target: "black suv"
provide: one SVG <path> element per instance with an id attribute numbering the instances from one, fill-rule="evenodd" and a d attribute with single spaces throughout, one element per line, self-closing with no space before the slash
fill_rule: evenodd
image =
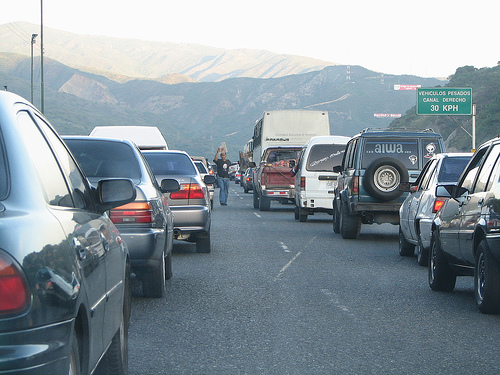
<path id="1" fill-rule="evenodd" d="M 398 189 L 400 182 L 411 182 L 415 181 L 423 167 L 434 154 L 444 152 L 445 148 L 441 135 L 431 130 L 415 131 L 406 131 L 386 129 L 366 129 L 353 137 L 346 147 L 341 166 L 334 167 L 334 171 L 340 173 L 333 203 L 333 230 L 344 238 L 354 239 L 358 237 L 362 224 L 384 223 L 399 224 L 399 209 L 405 198 L 404 192 Z"/>
<path id="2" fill-rule="evenodd" d="M 453 291 L 457 276 L 474 276 L 474 292 L 477 306 L 482 313 L 500 313 L 500 175 L 500 139 L 496 138 L 485 143 L 476 151 L 456 185 L 437 186 L 435 195 L 448 198 L 438 212 L 433 222 L 429 271 L 429 285 L 434 291 Z"/>

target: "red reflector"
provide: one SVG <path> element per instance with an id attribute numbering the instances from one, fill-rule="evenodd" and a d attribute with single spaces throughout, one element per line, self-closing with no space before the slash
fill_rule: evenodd
<path id="1" fill-rule="evenodd" d="M 358 176 L 353 176 L 352 179 L 352 190 L 354 193 L 358 193 L 359 189 L 359 180 Z"/>
<path id="2" fill-rule="evenodd" d="M 21 311 L 27 307 L 29 300 L 29 292 L 27 287 L 27 283 L 21 271 L 13 262 L 8 259 L 3 259 L 0 254 L 0 313 L 12 313 Z"/>
<path id="3" fill-rule="evenodd" d="M 189 184 L 181 184 L 179 191 L 174 192 L 170 194 L 170 199 L 205 199 L 205 194 L 202 188 L 199 184 L 195 183 L 191 183 Z"/>
<path id="4" fill-rule="evenodd" d="M 442 207 L 445 201 L 445 200 L 440 199 L 436 199 L 434 203 L 433 210 L 432 212 L 435 213 Z"/>
<path id="5" fill-rule="evenodd" d="M 300 186 L 303 189 L 305 189 L 306 182 L 306 178 L 305 177 L 301 177 Z"/>

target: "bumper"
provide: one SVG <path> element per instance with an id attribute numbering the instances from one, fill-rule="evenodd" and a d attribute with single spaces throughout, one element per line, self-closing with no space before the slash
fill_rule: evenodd
<path id="1" fill-rule="evenodd" d="M 37 328 L 0 334 L 0 374 L 19 374 L 28 375 L 51 374 L 61 374 L 69 372 L 70 340 L 73 320 L 67 321 Z"/>
<path id="2" fill-rule="evenodd" d="M 286 189 L 282 190 L 263 190 L 262 195 L 271 199 L 281 199 L 279 198 L 294 199 L 295 197 L 295 191 L 293 190 L 289 190 Z"/>
<path id="3" fill-rule="evenodd" d="M 143 268 L 156 267 L 162 256 L 163 251 L 165 247 L 166 237 L 165 230 L 152 228 L 134 229 L 133 230 L 116 225 L 126 243 L 130 253 L 132 269 Z"/>
<path id="4" fill-rule="evenodd" d="M 198 232 L 205 232 L 209 230 L 210 226 L 210 212 L 209 207 L 199 206 L 171 206 L 171 209 L 174 214 L 174 233 L 188 234 Z"/>

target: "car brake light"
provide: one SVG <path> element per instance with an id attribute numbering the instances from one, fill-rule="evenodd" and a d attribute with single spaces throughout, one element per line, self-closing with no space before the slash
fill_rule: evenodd
<path id="1" fill-rule="evenodd" d="M 180 184 L 180 190 L 171 193 L 170 196 L 171 199 L 205 199 L 205 193 L 201 186 L 197 183 L 190 183 L 186 184 Z"/>
<path id="2" fill-rule="evenodd" d="M 27 307 L 30 300 L 29 294 L 28 283 L 21 270 L 14 261 L 0 253 L 0 314 L 6 314 L 18 312 L 23 310 Z"/>
<path id="3" fill-rule="evenodd" d="M 306 178 L 305 177 L 301 177 L 300 186 L 303 189 L 305 189 L 306 182 Z"/>
<path id="4" fill-rule="evenodd" d="M 116 224 L 139 223 L 153 223 L 153 211 L 150 203 L 146 202 L 133 202 L 128 204 L 112 209 L 110 213 L 110 217 L 112 222 Z"/>
<path id="5" fill-rule="evenodd" d="M 446 200 L 439 199 L 435 199 L 435 201 L 433 207 L 433 213 L 437 213 L 438 211 L 443 205 L 445 201 Z"/>
<path id="6" fill-rule="evenodd" d="M 353 193 L 358 193 L 359 189 L 359 180 L 358 176 L 353 176 L 352 179 L 352 189 Z"/>

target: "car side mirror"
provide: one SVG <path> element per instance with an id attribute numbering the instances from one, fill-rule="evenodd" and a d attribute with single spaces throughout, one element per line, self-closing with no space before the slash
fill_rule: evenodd
<path id="1" fill-rule="evenodd" d="M 399 191 L 408 192 L 412 191 L 410 182 L 401 182 L 398 187 L 398 189 Z"/>
<path id="2" fill-rule="evenodd" d="M 136 199 L 136 191 L 135 184 L 129 179 L 103 179 L 98 182 L 97 192 L 99 211 L 103 212 L 116 207 L 132 202 Z"/>
<path id="3" fill-rule="evenodd" d="M 160 189 L 162 193 L 171 193 L 180 190 L 180 186 L 179 182 L 175 179 L 163 179 L 160 184 Z"/>
<path id="4" fill-rule="evenodd" d="M 290 160 L 289 163 L 289 167 L 291 168 L 295 167 L 296 163 L 295 160 Z"/>
<path id="5" fill-rule="evenodd" d="M 341 165 L 338 165 L 333 167 L 333 172 L 338 173 L 342 173 L 343 170 Z"/>
<path id="6" fill-rule="evenodd" d="M 212 175 L 205 175 L 203 179 L 205 184 L 209 185 L 211 184 L 215 184 L 216 180 L 216 178 Z"/>

